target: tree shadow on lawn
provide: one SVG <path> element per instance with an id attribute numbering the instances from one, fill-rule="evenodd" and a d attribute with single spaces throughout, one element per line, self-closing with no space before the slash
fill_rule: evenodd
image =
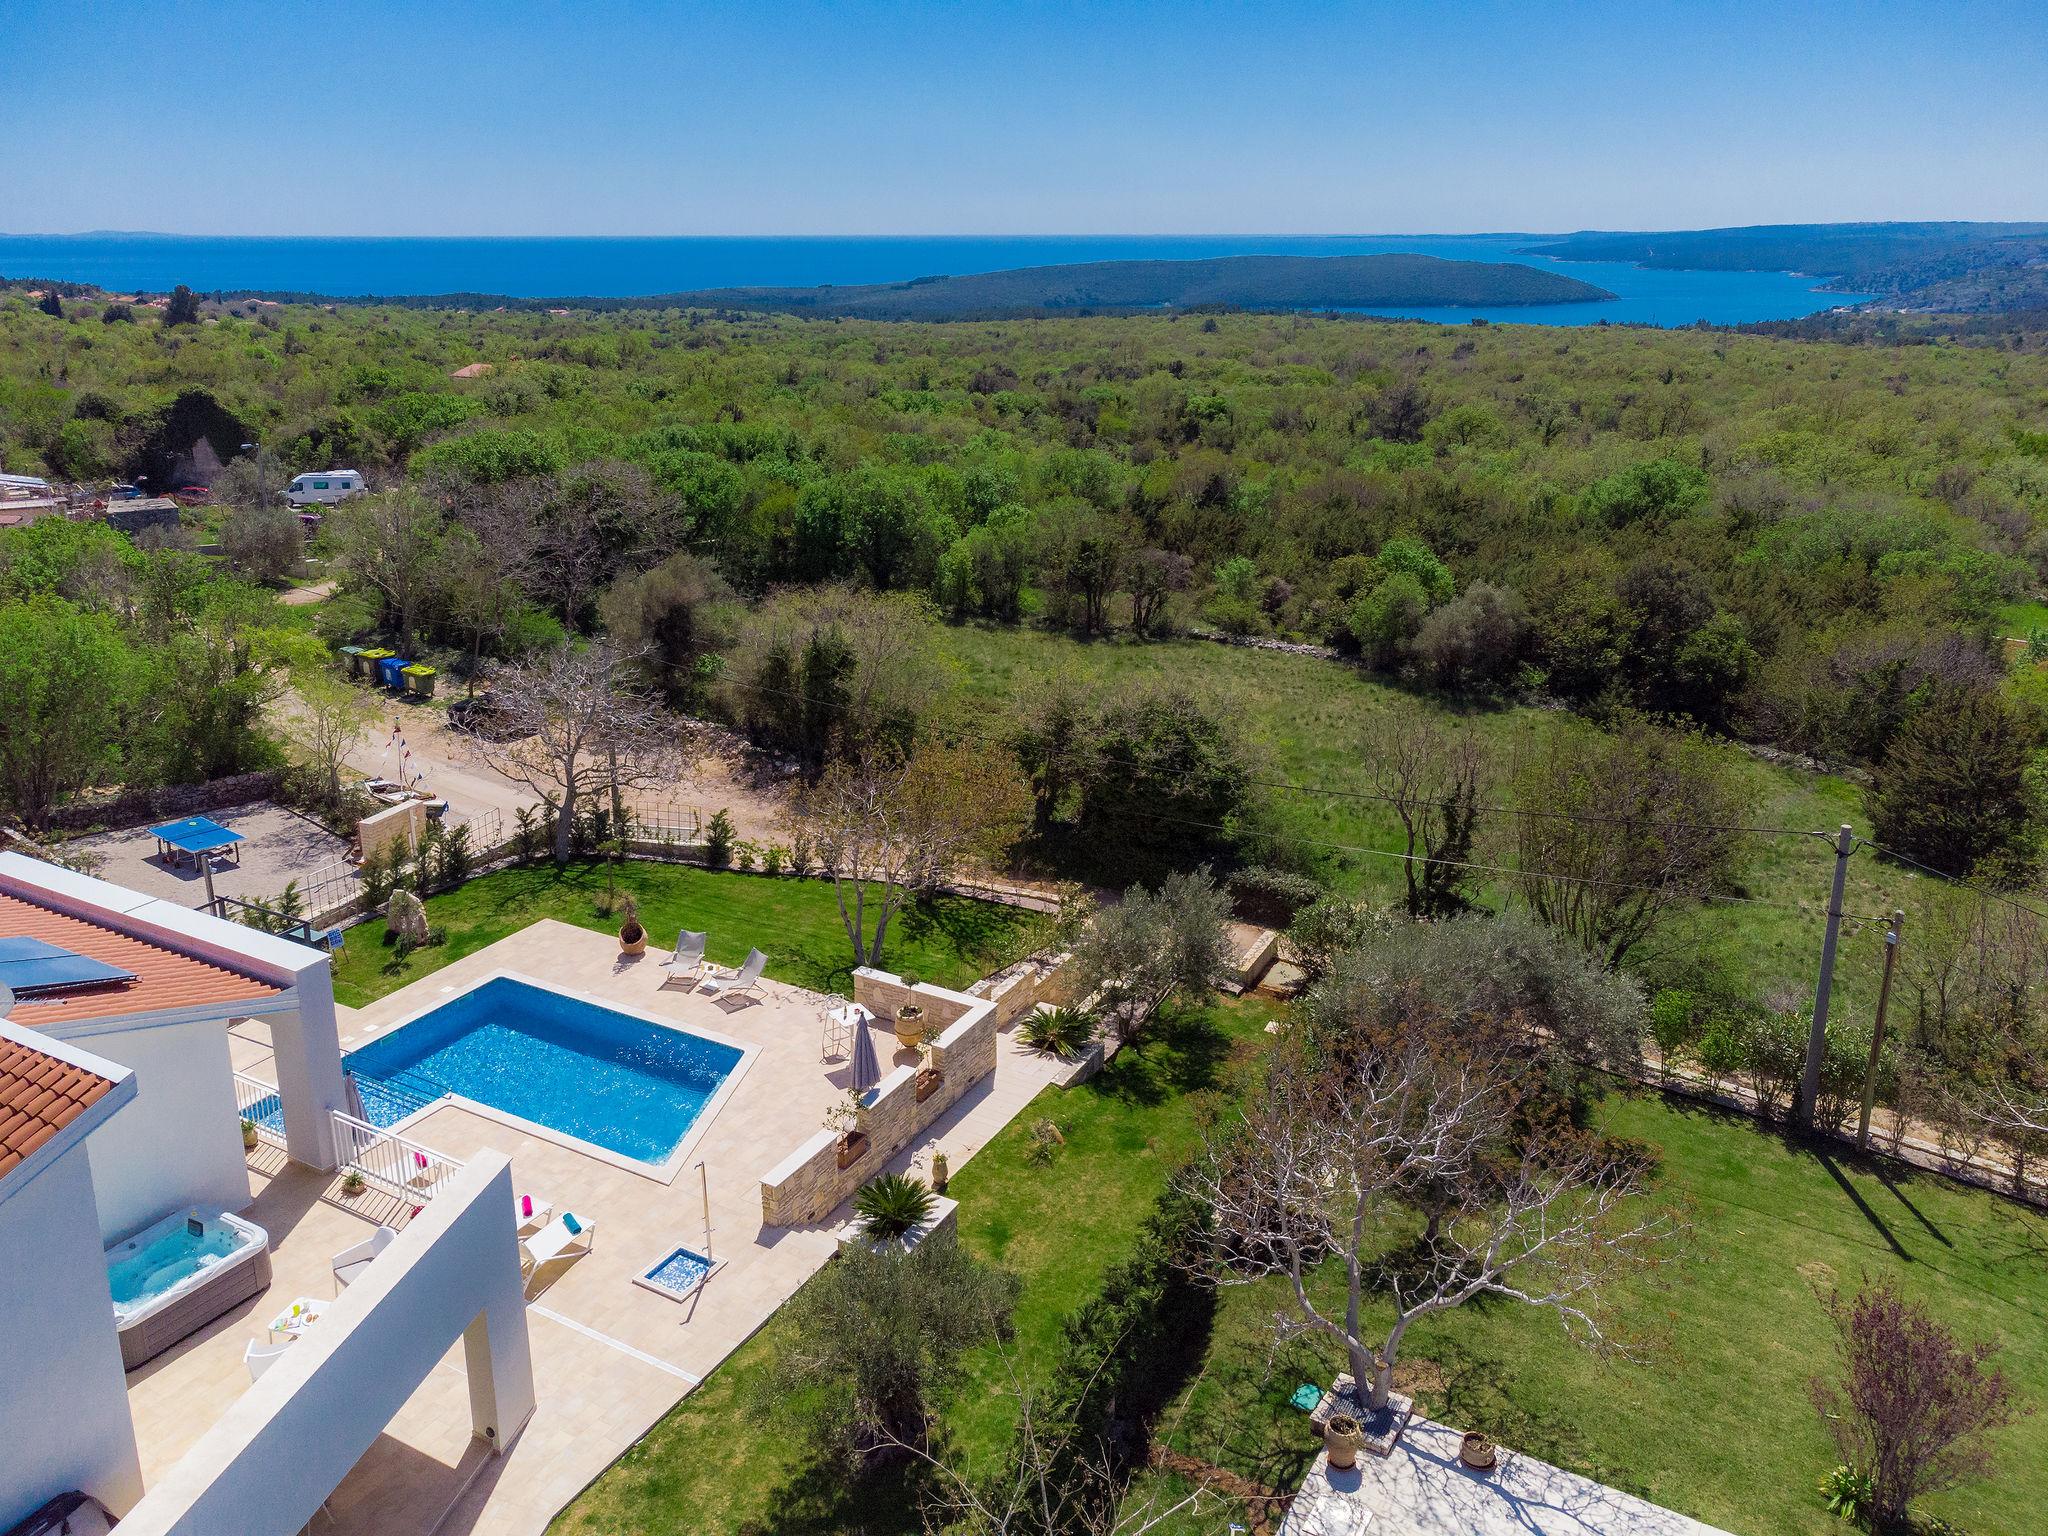
<path id="1" fill-rule="evenodd" d="M 1139 1107 L 1156 1107 L 1172 1098 L 1214 1088 L 1233 1050 L 1233 1043 L 1206 1007 L 1164 1010 L 1148 1035 L 1122 1047 L 1091 1084 L 1096 1090 L 1120 1102 Z"/>
<path id="2" fill-rule="evenodd" d="M 768 1496 L 767 1505 L 774 1512 L 767 1523 L 749 1521 L 740 1526 L 738 1536 L 858 1536 L 864 1532 L 897 1533 L 922 1529 L 918 1506 L 923 1483 L 913 1462 L 887 1463 L 864 1474 L 852 1473 L 843 1462 L 815 1452 L 805 1463 L 792 1471 Z"/>
<path id="3" fill-rule="evenodd" d="M 1898 1259 L 1911 1264 L 1922 1261 L 1902 1240 L 1892 1224 L 1848 1178 L 1851 1170 L 1881 1186 L 1930 1239 L 1951 1250 L 1955 1244 L 1907 1193 L 1908 1188 L 1932 1177 L 1876 1152 L 1860 1153 L 1852 1145 L 1802 1133 L 1794 1125 L 1765 1121 L 1726 1107 L 1706 1104 L 1669 1092 L 1659 1095 L 1666 1108 L 1682 1118 L 1749 1130 L 1771 1141 L 1797 1160 L 1809 1159 L 1827 1175 L 1855 1213 Z M 1799 1221 L 1791 1212 L 1765 1212 L 1782 1220 Z"/>

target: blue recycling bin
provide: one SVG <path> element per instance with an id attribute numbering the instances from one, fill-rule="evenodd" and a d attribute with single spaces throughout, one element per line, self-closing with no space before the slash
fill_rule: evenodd
<path id="1" fill-rule="evenodd" d="M 381 686 L 393 689 L 401 689 L 405 684 L 403 669 L 411 664 L 408 660 L 393 656 L 379 659 L 377 663 L 378 680 Z"/>

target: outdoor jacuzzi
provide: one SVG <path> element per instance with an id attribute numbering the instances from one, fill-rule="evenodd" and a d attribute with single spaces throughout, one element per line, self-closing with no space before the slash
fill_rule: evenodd
<path id="1" fill-rule="evenodd" d="M 109 1281 L 125 1370 L 133 1370 L 241 1302 L 262 1292 L 270 1284 L 271 1268 L 267 1233 L 259 1226 L 229 1214 L 187 1210 L 174 1213 L 106 1251 Z"/>

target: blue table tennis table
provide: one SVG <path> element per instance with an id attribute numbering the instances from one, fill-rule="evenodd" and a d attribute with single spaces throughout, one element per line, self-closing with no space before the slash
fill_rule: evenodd
<path id="1" fill-rule="evenodd" d="M 190 856 L 196 865 L 214 853 L 228 853 L 239 864 L 239 845 L 244 836 L 206 817 L 194 817 L 157 826 L 150 829 L 158 844 L 158 856 L 167 865 L 175 867 L 183 856 Z"/>

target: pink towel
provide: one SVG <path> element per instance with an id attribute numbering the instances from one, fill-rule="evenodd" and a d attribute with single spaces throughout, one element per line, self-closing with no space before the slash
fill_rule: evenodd
<path id="1" fill-rule="evenodd" d="M 533 1205 L 532 1198 L 529 1194 L 521 1196 L 521 1215 L 530 1219 L 533 1213 Z"/>

